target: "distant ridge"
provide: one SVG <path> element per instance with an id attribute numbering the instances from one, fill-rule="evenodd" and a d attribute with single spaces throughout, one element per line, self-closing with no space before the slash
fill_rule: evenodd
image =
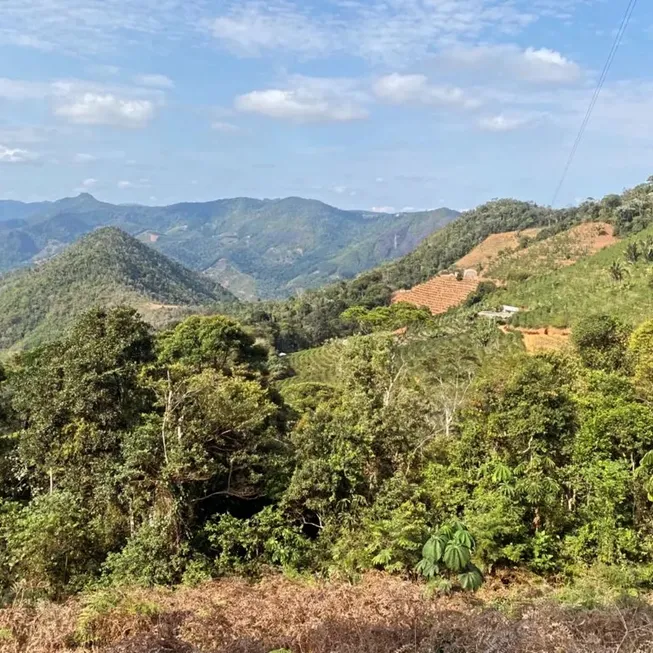
<path id="1" fill-rule="evenodd" d="M 239 298 L 282 297 L 334 281 L 353 277 L 361 272 L 411 252 L 427 237 L 453 220 L 459 213 L 448 209 L 394 214 L 341 210 L 319 201 L 297 197 L 263 200 L 247 198 L 224 199 L 207 202 L 185 202 L 169 206 L 115 205 L 99 201 L 88 193 L 52 202 L 24 203 L 0 200 L 0 273 L 51 257 L 97 227 L 113 226 L 121 229 L 169 257 L 198 272 L 210 271 L 213 278 L 228 285 Z"/>
<path id="2" fill-rule="evenodd" d="M 0 277 L 0 349 L 21 346 L 30 346 L 46 342 L 58 335 L 81 313 L 95 306 L 131 305 L 155 322 L 190 307 L 206 306 L 235 301 L 233 295 L 211 280 L 197 274 L 148 247 L 120 229 L 110 227 L 96 230 L 57 256 L 39 265 Z"/>

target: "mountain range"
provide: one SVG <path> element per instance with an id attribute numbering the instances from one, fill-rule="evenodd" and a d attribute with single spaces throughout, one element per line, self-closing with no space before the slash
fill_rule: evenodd
<path id="1" fill-rule="evenodd" d="M 110 227 L 99 229 L 87 235 L 50 260 L 0 277 L 0 350 L 31 347 L 44 343 L 61 334 L 82 313 L 94 307 L 108 307 L 125 304 L 134 307 L 151 323 L 159 326 L 205 307 L 217 308 L 235 300 L 234 296 L 208 277 L 196 273 L 171 260 L 119 229 Z"/>
<path id="2" fill-rule="evenodd" d="M 50 258 L 84 235 L 100 227 L 117 227 L 194 271 L 205 273 L 243 299 L 283 297 L 339 279 L 351 278 L 360 272 L 409 253 L 427 236 L 456 218 L 459 213 L 445 208 L 422 212 L 386 214 L 367 211 L 344 211 L 317 201 L 294 197 L 275 200 L 261 200 L 246 198 L 225 199 L 202 203 L 184 203 L 160 207 L 108 204 L 85 193 L 76 197 L 50 202 L 27 203 L 0 200 L 0 273 Z"/>

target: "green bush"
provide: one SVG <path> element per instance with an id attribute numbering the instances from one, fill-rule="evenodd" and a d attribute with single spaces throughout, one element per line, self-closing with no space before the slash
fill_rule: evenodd
<path id="1" fill-rule="evenodd" d="M 576 322 L 572 331 L 572 340 L 578 354 L 585 365 L 590 368 L 608 371 L 615 371 L 623 368 L 626 362 L 626 348 L 629 332 L 625 325 L 616 318 L 609 315 L 591 315 Z"/>

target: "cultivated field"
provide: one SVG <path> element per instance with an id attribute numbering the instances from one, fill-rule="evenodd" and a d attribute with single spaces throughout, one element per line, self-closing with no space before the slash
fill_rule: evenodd
<path id="1" fill-rule="evenodd" d="M 420 307 L 427 307 L 434 315 L 445 313 L 450 309 L 459 305 L 478 287 L 479 279 L 470 279 L 458 280 L 456 275 L 442 275 L 433 278 L 425 283 L 414 286 L 411 290 L 399 291 L 393 295 L 392 303 L 407 302 Z"/>
<path id="2" fill-rule="evenodd" d="M 492 262 L 496 260 L 502 253 L 508 253 L 518 249 L 521 237 L 533 238 L 542 230 L 535 228 L 521 231 L 515 231 L 492 234 L 465 256 L 455 263 L 455 268 L 462 269 L 479 268 L 484 269 Z"/>

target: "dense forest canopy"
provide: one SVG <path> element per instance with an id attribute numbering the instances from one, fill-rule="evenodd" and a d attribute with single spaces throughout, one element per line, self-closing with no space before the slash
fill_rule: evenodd
<path id="1" fill-rule="evenodd" d="M 173 584 L 233 573 L 257 573 L 267 568 L 354 575 L 369 569 L 424 575 L 446 587 L 477 588 L 482 576 L 501 568 L 521 567 L 540 574 L 571 573 L 594 563 L 634 566 L 645 576 L 653 558 L 649 543 L 653 525 L 653 347 L 651 322 L 633 330 L 610 317 L 590 318 L 576 327 L 573 353 L 527 356 L 514 338 L 464 316 L 445 324 L 414 311 L 413 327 L 401 337 L 381 332 L 352 337 L 343 345 L 336 384 L 294 384 L 278 393 L 272 357 L 247 329 L 226 316 L 192 317 L 157 335 L 132 309 L 118 308 L 85 313 L 65 339 L 8 360 L 0 376 L 0 588 L 6 601 L 16 594 L 57 597 L 98 584 Z"/>

